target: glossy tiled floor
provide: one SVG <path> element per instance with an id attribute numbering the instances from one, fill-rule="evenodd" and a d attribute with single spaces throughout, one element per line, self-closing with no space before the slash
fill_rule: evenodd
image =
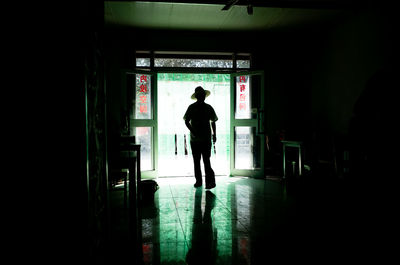
<path id="1" fill-rule="evenodd" d="M 299 187 L 294 188 L 276 181 L 234 177 L 216 177 L 217 187 L 208 192 L 203 188 L 194 189 L 193 185 L 194 179 L 190 177 L 157 178 L 160 187 L 155 195 L 154 204 L 145 205 L 142 214 L 142 239 L 141 246 L 144 264 L 265 264 L 275 261 L 283 262 L 290 259 L 321 263 L 334 260 L 339 261 L 353 251 L 355 245 L 359 240 L 360 231 L 352 228 L 354 224 L 349 213 L 352 206 L 344 207 L 342 190 L 330 185 L 329 188 L 323 186 Z"/>
<path id="2" fill-rule="evenodd" d="M 151 218 L 143 218 L 143 246 L 145 263 L 190 264 L 250 264 L 251 258 L 251 240 L 267 230 L 280 225 L 280 221 L 275 218 L 282 218 L 289 203 L 278 183 L 271 182 L 266 185 L 267 181 L 242 178 L 217 177 L 217 188 L 207 191 L 203 188 L 193 189 L 193 178 L 161 178 L 157 180 L 160 186 L 155 198 L 155 215 Z M 267 211 L 265 207 L 257 207 L 269 202 L 273 204 Z M 253 225 L 257 225 L 258 230 L 252 230 Z"/>

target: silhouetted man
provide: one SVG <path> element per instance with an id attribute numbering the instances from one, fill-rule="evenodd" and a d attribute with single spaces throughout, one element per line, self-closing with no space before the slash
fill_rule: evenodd
<path id="1" fill-rule="evenodd" d="M 210 91 L 205 90 L 200 86 L 195 88 L 195 93 L 190 97 L 193 99 L 197 99 L 197 101 L 189 106 L 184 116 L 185 123 L 190 132 L 190 143 L 193 157 L 196 182 L 193 187 L 202 187 L 202 174 L 200 164 L 201 156 L 203 160 L 205 172 L 206 189 L 210 189 L 215 187 L 215 175 L 210 163 L 211 149 L 211 136 L 214 143 L 216 142 L 216 127 L 215 123 L 218 119 L 212 106 L 204 102 L 205 98 L 210 95 Z M 211 134 L 211 128 L 212 126 L 212 133 Z"/>

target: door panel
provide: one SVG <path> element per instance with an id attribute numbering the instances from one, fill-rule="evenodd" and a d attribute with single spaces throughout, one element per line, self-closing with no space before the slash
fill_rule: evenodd
<path id="1" fill-rule="evenodd" d="M 134 132 L 136 143 L 141 145 L 141 170 L 145 171 L 154 170 L 153 163 L 153 157 L 152 153 L 153 146 L 152 142 L 153 132 L 152 127 L 134 127 Z"/>
<path id="2" fill-rule="evenodd" d="M 263 135 L 263 126 L 264 94 L 264 74 L 261 70 L 254 72 L 249 72 L 235 73 L 231 75 L 231 95 L 234 95 L 231 99 L 231 136 L 231 148 L 231 175 L 246 176 L 261 178 L 264 174 L 264 151 L 265 139 Z"/>
<path id="3" fill-rule="evenodd" d="M 235 153 L 235 169 L 239 169 L 252 170 L 261 168 L 260 157 L 260 135 L 256 135 L 256 127 L 248 126 L 235 126 L 235 148 L 234 146 Z"/>
<path id="4" fill-rule="evenodd" d="M 135 136 L 136 143 L 141 145 L 141 163 L 142 177 L 153 178 L 157 176 L 157 134 L 157 121 L 156 92 L 157 77 L 155 73 L 144 71 L 136 71 L 127 73 L 126 72 L 127 89 L 129 102 L 128 103 L 128 107 L 130 110 L 130 135 Z"/>

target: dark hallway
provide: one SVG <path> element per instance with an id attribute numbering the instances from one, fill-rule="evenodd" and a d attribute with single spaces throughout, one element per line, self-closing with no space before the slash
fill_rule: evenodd
<path id="1" fill-rule="evenodd" d="M 334 263 L 376 261 L 384 264 L 395 257 L 395 243 L 390 243 L 396 236 L 395 198 L 397 181 L 392 169 L 396 163 L 390 154 L 396 125 L 394 90 L 397 86 L 398 48 L 394 23 L 396 15 L 390 5 L 380 1 L 313 0 L 309 1 L 200 1 L 81 1 L 73 30 L 65 29 L 73 55 L 67 76 L 51 75 L 60 81 L 67 112 L 62 118 L 61 130 L 65 135 L 65 158 L 61 159 L 62 186 L 66 190 L 61 218 L 67 224 L 55 225 L 53 229 L 63 235 L 63 257 L 92 264 L 265 264 L 271 262 L 289 262 Z M 209 85 L 213 96 L 222 83 L 230 94 L 226 99 L 220 93 L 218 104 L 225 105 L 229 115 L 217 115 L 229 120 L 222 136 L 217 123 L 217 137 L 223 147 L 216 146 L 230 164 L 223 167 L 229 174 L 217 177 L 215 189 L 193 188 L 194 176 L 163 178 L 158 177 L 159 150 L 174 153 L 173 147 L 187 139 L 182 133 L 164 144 L 158 137 L 159 127 L 163 121 L 158 119 L 157 104 L 167 97 L 158 97 L 157 85 L 170 87 L 185 79 Z M 249 166 L 235 168 L 241 162 L 235 152 L 240 144 L 250 146 Z M 240 119 L 235 116 L 238 106 L 248 107 L 249 117 Z M 242 78 L 253 94 L 239 94 Z M 240 138 L 238 127 L 251 127 L 247 136 Z M 159 190 L 148 191 L 150 180 L 158 182 Z M 249 97 L 251 105 L 239 105 L 239 100 Z M 180 156 L 191 159 L 189 146 Z M 162 137 L 173 135 L 166 128 Z M 175 97 L 164 91 L 170 101 Z"/>

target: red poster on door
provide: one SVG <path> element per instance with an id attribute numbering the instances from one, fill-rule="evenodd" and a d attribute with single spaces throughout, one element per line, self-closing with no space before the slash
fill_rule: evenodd
<path id="1" fill-rule="evenodd" d="M 136 99 L 135 106 L 136 104 L 135 110 L 136 110 L 135 114 L 135 118 L 138 119 L 151 119 L 151 112 L 150 114 L 151 106 L 151 100 L 150 96 L 151 90 L 151 75 L 137 74 L 136 77 Z"/>

